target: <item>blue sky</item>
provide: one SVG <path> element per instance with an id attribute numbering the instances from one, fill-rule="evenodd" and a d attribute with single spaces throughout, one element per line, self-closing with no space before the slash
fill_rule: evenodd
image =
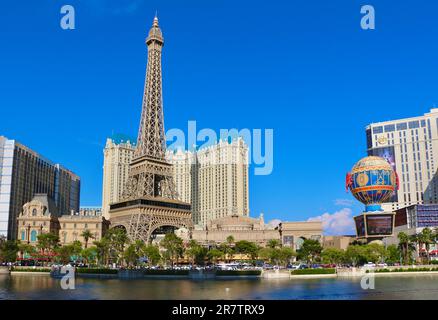
<path id="1" fill-rule="evenodd" d="M 344 189 L 344 175 L 366 151 L 364 128 L 368 123 L 424 114 L 438 99 L 438 28 L 435 23 L 438 5 L 432 1 L 288 1 L 234 1 L 228 0 L 188 1 L 111 1 L 107 0 L 67 1 L 40 0 L 36 1 L 3 1 L 0 5 L 0 134 L 19 141 L 80 175 L 82 180 L 81 205 L 100 205 L 101 199 L 103 148 L 106 137 L 118 132 L 136 136 L 140 114 L 146 61 L 145 37 L 157 9 L 165 40 L 163 56 L 165 127 L 186 129 L 188 120 L 197 120 L 197 128 L 251 128 L 274 128 L 274 172 L 267 176 L 250 176 L 250 214 L 257 217 L 262 210 L 266 219 L 302 220 L 323 215 L 330 223 L 328 232 L 351 232 L 351 216 L 359 213 L 362 208 Z M 360 28 L 360 7 L 365 4 L 373 4 L 376 11 L 376 29 L 365 31 Z M 76 11 L 76 30 L 62 30 L 59 25 L 61 7 L 65 4 L 73 5 Z"/>

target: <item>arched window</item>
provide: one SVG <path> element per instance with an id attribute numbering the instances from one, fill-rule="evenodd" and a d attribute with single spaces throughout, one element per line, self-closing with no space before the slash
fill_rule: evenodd
<path id="1" fill-rule="evenodd" d="M 37 211 L 38 210 L 34 209 L 32 211 L 32 216 L 36 216 L 37 215 Z"/>
<path id="2" fill-rule="evenodd" d="M 37 232 L 36 230 L 32 230 L 31 233 L 31 238 L 30 236 L 31 240 L 29 241 L 33 242 L 36 242 L 37 240 Z"/>
<path id="3" fill-rule="evenodd" d="M 21 239 L 22 241 L 26 240 L 26 232 L 27 231 L 23 230 L 21 232 Z"/>

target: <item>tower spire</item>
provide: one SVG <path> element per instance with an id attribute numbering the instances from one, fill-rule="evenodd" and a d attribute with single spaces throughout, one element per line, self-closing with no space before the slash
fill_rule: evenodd
<path id="1" fill-rule="evenodd" d="M 146 41 L 148 49 L 148 57 L 144 90 L 140 123 L 137 141 L 137 147 L 134 155 L 136 159 L 144 156 L 165 161 L 165 150 L 166 148 L 164 130 L 163 104 L 162 99 L 162 80 L 161 57 L 162 49 L 164 42 L 161 30 L 158 24 L 158 19 L 156 15 Z"/>

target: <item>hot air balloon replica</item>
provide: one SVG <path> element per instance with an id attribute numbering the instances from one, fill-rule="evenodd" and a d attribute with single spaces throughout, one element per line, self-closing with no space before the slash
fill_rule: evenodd
<path id="1" fill-rule="evenodd" d="M 396 173 L 385 158 L 374 156 L 367 156 L 356 163 L 346 177 L 346 189 L 351 191 L 354 197 L 365 205 L 365 209 L 363 213 L 355 217 L 354 216 L 357 235 L 357 239 L 366 239 L 368 242 L 382 239 L 393 235 L 395 212 L 387 212 L 383 210 L 381 204 L 388 201 L 398 188 L 398 178 Z"/>

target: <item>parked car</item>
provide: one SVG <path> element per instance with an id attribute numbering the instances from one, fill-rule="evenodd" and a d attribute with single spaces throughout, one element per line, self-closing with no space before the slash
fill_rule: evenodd
<path id="1" fill-rule="evenodd" d="M 378 262 L 377 267 L 388 267 L 388 264 L 384 263 L 379 263 Z"/>
<path id="2" fill-rule="evenodd" d="M 376 266 L 376 264 L 372 262 L 369 262 L 365 264 L 364 267 L 367 268 L 375 268 Z"/>

